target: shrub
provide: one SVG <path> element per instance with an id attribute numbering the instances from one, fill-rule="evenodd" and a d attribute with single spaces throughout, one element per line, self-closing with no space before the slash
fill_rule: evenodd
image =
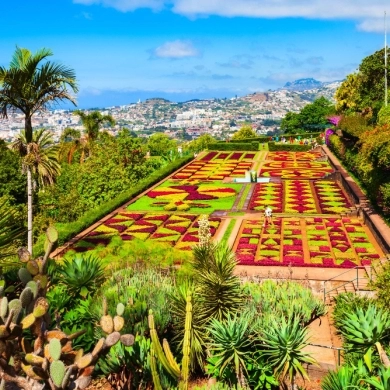
<path id="1" fill-rule="evenodd" d="M 339 121 L 338 127 L 342 130 L 344 134 L 354 138 L 359 138 L 367 129 L 367 119 L 362 116 L 363 115 L 358 114 L 354 114 L 349 116 L 345 116 Z"/>
<path id="2" fill-rule="evenodd" d="M 243 142 L 233 142 L 235 143 L 230 142 L 228 143 L 216 143 L 210 144 L 208 149 L 210 150 L 227 151 L 255 151 L 259 150 L 259 142 L 249 142 L 251 143 Z"/>
<path id="3" fill-rule="evenodd" d="M 312 145 L 303 145 L 287 144 L 289 143 L 283 144 L 277 144 L 274 142 L 269 142 L 268 145 L 269 151 L 290 151 L 295 152 L 308 151 L 312 149 Z"/>
<path id="4" fill-rule="evenodd" d="M 345 155 L 345 146 L 343 142 L 339 136 L 335 135 L 331 135 L 329 138 L 329 147 L 330 149 L 338 158 L 343 159 Z"/>

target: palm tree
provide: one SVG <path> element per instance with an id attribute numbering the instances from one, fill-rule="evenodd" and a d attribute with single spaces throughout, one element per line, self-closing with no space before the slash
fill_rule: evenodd
<path id="1" fill-rule="evenodd" d="M 86 153 L 88 153 L 89 147 L 86 137 L 82 136 L 79 130 L 71 128 L 65 128 L 61 135 L 60 140 L 59 158 L 62 162 L 65 158 L 69 165 L 72 163 L 74 155 L 76 151 L 80 151 L 80 164 L 84 161 Z"/>
<path id="2" fill-rule="evenodd" d="M 75 110 L 73 114 L 80 117 L 83 126 L 84 126 L 87 138 L 92 143 L 98 138 L 99 134 L 99 129 L 103 124 L 107 123 L 111 126 L 115 126 L 115 119 L 110 115 L 103 115 L 98 111 L 94 111 L 88 114 L 79 110 Z"/>
<path id="3" fill-rule="evenodd" d="M 17 47 L 13 55 L 9 68 L 0 67 L 0 117 L 7 118 L 7 114 L 9 110 L 19 110 L 24 114 L 25 120 L 25 137 L 26 145 L 33 142 L 33 138 L 32 117 L 35 113 L 49 108 L 52 104 L 68 100 L 75 104 L 75 99 L 69 89 L 75 93 L 78 91 L 74 70 L 46 59 L 53 55 L 49 49 L 43 49 L 39 50 L 34 54 L 27 49 Z M 32 255 L 32 175 L 31 166 L 27 164 L 28 210 L 28 250 Z M 26 151 L 29 156 L 31 151 L 32 148 L 28 147 Z"/>

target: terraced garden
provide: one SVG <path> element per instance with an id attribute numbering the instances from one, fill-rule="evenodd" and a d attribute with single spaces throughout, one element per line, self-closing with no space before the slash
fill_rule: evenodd
<path id="1" fill-rule="evenodd" d="M 213 152 L 204 154 L 137 198 L 113 217 L 106 220 L 86 233 L 71 248 L 82 253 L 106 245 L 117 235 L 124 241 L 137 240 L 155 242 L 163 242 L 180 250 L 190 250 L 198 241 L 198 221 L 201 214 L 209 214 L 210 232 L 215 239 L 222 240 L 232 246 L 241 265 L 276 266 L 293 266 L 347 268 L 369 264 L 383 255 L 378 245 L 365 225 L 359 219 L 348 216 L 353 205 L 337 182 L 326 178 L 332 171 L 332 167 L 322 159 L 320 153 L 302 152 Z M 246 171 L 253 169 L 258 173 L 260 180 L 256 183 L 243 182 Z M 273 224 L 264 225 L 263 210 L 268 204 L 273 210 Z"/>

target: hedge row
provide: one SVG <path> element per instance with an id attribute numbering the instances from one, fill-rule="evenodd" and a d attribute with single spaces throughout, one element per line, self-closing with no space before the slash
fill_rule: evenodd
<path id="1" fill-rule="evenodd" d="M 235 143 L 229 142 L 227 143 L 215 143 L 211 144 L 208 146 L 208 150 L 225 151 L 258 151 L 259 149 L 259 142 L 243 143 Z"/>
<path id="2" fill-rule="evenodd" d="M 312 133 L 290 134 L 283 134 L 278 136 L 279 140 L 284 136 L 288 141 L 291 138 L 295 139 L 299 137 L 302 139 L 306 138 L 310 139 L 310 137 L 315 138 L 324 133 L 322 132 L 312 132 Z M 269 142 L 270 138 L 270 136 L 261 136 L 257 137 L 249 138 L 239 140 L 235 140 L 232 142 L 237 143 L 249 143 L 254 142 L 265 143 Z M 227 141 L 221 141 L 217 143 L 224 143 Z"/>
<path id="3" fill-rule="evenodd" d="M 55 223 L 59 236 L 58 241 L 58 245 L 61 246 L 75 236 L 108 214 L 146 190 L 147 189 L 192 160 L 194 156 L 187 156 L 175 161 L 164 167 L 152 173 L 147 177 L 141 180 L 135 185 L 128 189 L 109 201 L 92 210 L 87 212 L 77 220 L 69 223 Z M 34 247 L 34 254 L 35 256 L 43 254 L 44 248 L 45 235 L 43 233 L 38 239 Z"/>
<path id="4" fill-rule="evenodd" d="M 269 142 L 268 145 L 269 151 L 288 151 L 297 152 L 304 151 L 308 151 L 312 149 L 312 145 L 289 144 L 288 143 L 282 144 L 275 144 L 275 142 Z"/>

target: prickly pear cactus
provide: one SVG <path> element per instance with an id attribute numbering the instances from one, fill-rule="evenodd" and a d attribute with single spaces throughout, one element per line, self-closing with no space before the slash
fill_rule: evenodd
<path id="1" fill-rule="evenodd" d="M 67 335 L 59 329 L 47 331 L 50 324 L 49 304 L 46 298 L 46 292 L 50 284 L 47 272 L 47 263 L 49 255 L 58 236 L 57 232 L 51 227 L 47 231 L 46 250 L 45 256 L 33 259 L 25 248 L 18 249 L 18 256 L 23 265 L 17 274 L 24 288 L 18 298 L 9 300 L 6 295 L 7 290 L 4 281 L 0 281 L 0 378 L 0 389 L 4 389 L 7 383 L 12 383 L 14 387 L 27 390 L 48 389 L 84 389 L 89 385 L 95 364 L 101 354 L 107 352 L 109 348 L 118 342 L 122 342 L 126 347 L 134 344 L 134 336 L 129 334 L 123 335 L 119 333 L 124 325 L 123 315 L 125 308 L 122 304 L 118 305 L 117 315 L 113 318 L 107 314 L 106 301 L 103 305 L 103 314 L 100 324 L 106 336 L 100 339 L 91 353 L 84 354 L 82 350 L 77 351 L 72 348 L 72 340 L 84 333 L 83 331 L 71 335 Z M 34 339 L 23 337 L 23 331 L 29 329 Z M 22 360 L 19 366 L 13 364 L 15 356 Z"/>

